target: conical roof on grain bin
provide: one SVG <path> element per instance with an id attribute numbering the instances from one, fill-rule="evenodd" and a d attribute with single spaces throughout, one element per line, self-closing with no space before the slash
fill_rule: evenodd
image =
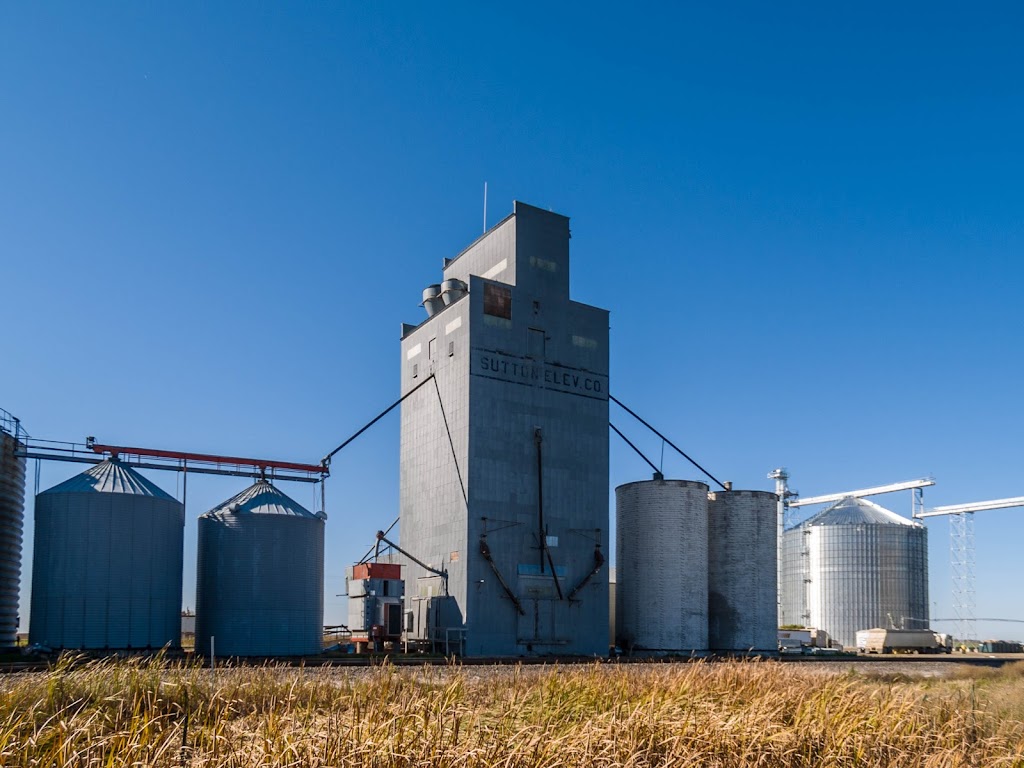
<path id="1" fill-rule="evenodd" d="M 128 466 L 111 458 L 37 495 L 35 507 L 35 531 L 29 641 L 56 648 L 93 649 L 156 648 L 179 645 L 184 523 L 184 507 L 169 494 Z"/>
<path id="2" fill-rule="evenodd" d="M 198 518 L 197 616 L 196 651 L 205 655 L 215 652 L 219 656 L 294 656 L 318 654 L 322 648 L 323 602 L 324 514 L 311 512 L 264 479 L 259 481 Z"/>
<path id="3" fill-rule="evenodd" d="M 175 501 L 174 498 L 130 467 L 124 465 L 116 460 L 109 459 L 103 461 L 86 471 L 40 493 L 39 495 L 66 493 L 115 493 L 145 496 Z"/>
<path id="4" fill-rule="evenodd" d="M 896 525 L 918 527 L 922 524 L 902 516 L 866 499 L 851 497 L 846 497 L 801 523 L 802 526 L 865 525 Z"/>
<path id="5" fill-rule="evenodd" d="M 204 514 L 200 518 L 221 517 L 226 514 L 237 515 L 247 514 L 260 515 L 281 515 L 324 519 L 323 513 L 313 513 L 281 491 L 268 481 L 262 479 Z"/>

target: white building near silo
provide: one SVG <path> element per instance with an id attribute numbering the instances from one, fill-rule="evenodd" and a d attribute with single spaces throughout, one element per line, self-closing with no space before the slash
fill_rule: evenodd
<path id="1" fill-rule="evenodd" d="M 929 622 L 927 545 L 927 529 L 919 522 L 903 517 L 868 500 L 849 497 L 840 501 L 784 533 L 782 551 L 782 606 L 786 624 L 798 624 L 823 630 L 845 647 L 855 647 L 857 630 L 891 627 L 910 629 L 928 628 Z"/>
<path id="2" fill-rule="evenodd" d="M 569 219 L 517 202 L 512 213 L 443 267 L 444 282 L 423 292 L 428 317 L 417 326 L 403 325 L 401 348 L 401 392 L 410 395 L 401 406 L 401 546 L 447 578 L 443 578 L 405 559 L 407 634 L 473 655 L 602 654 L 607 653 L 608 579 L 603 569 L 608 543 L 608 311 L 572 301 L 569 296 Z"/>

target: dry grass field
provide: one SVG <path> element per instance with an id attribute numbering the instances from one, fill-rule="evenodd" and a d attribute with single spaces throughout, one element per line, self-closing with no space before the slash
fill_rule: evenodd
<path id="1" fill-rule="evenodd" d="M 871 674 L 769 662 L 611 665 L 556 667 L 445 667 L 349 669 L 242 668 L 211 670 L 157 660 L 87 662 L 64 659 L 46 673 L 11 674 L 0 679 L 0 765 L 5 766 L 469 766 L 925 766 L 1024 766 L 1024 664 L 991 671 L 949 666 L 953 674 L 939 678 Z"/>

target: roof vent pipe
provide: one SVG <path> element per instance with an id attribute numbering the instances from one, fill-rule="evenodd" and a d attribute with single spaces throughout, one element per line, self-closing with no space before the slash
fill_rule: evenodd
<path id="1" fill-rule="evenodd" d="M 449 279 L 442 282 L 441 287 L 441 296 L 445 306 L 453 304 L 469 292 L 466 283 L 457 279 Z"/>
<path id="2" fill-rule="evenodd" d="M 424 306 L 428 316 L 432 316 L 443 308 L 443 302 L 441 298 L 441 285 L 437 284 L 432 284 L 423 290 L 422 297 L 422 306 Z"/>
<path id="3" fill-rule="evenodd" d="M 733 483 L 730 481 L 725 481 L 723 484 L 725 490 L 728 491 L 732 491 L 733 489 Z"/>

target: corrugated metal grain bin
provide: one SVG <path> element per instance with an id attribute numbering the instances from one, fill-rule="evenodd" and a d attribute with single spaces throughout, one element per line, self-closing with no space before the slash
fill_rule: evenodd
<path id="1" fill-rule="evenodd" d="M 679 652 L 707 650 L 708 619 L 707 538 L 708 486 L 700 482 L 656 479 L 625 484 L 616 488 L 617 554 L 616 579 L 616 617 L 618 642 L 624 649 Z"/>
<path id="2" fill-rule="evenodd" d="M 708 504 L 708 590 L 709 646 L 710 650 L 733 651 L 775 652 L 777 648 L 777 537 L 776 518 L 777 495 L 768 491 L 736 491 L 710 492 Z"/>
<path id="3" fill-rule="evenodd" d="M 855 647 L 857 630 L 889 626 L 891 622 L 901 623 L 904 629 L 928 628 L 929 619 L 927 552 L 927 529 L 920 523 L 901 516 L 865 499 L 845 498 L 783 534 L 783 603 L 786 616 L 801 615 L 803 624 L 826 630 L 842 646 Z"/>
<path id="4" fill-rule="evenodd" d="M 36 496 L 34 550 L 29 641 L 55 648 L 84 649 L 152 649 L 180 644 L 180 625 L 184 512 L 181 504 L 153 483 L 115 460 L 108 460 Z"/>
<path id="5" fill-rule="evenodd" d="M 810 626 L 810 618 L 807 608 L 807 585 L 804 580 L 806 569 L 804 554 L 804 537 L 787 531 L 783 535 L 779 556 L 781 560 L 781 588 L 779 626 L 798 627 Z"/>
<path id="6" fill-rule="evenodd" d="M 14 646 L 17 638 L 19 597 L 24 511 L 25 460 L 14 455 L 19 444 L 15 435 L 0 427 L 0 647 Z M 0 411 L 0 417 L 7 412 Z"/>
<path id="7" fill-rule="evenodd" d="M 322 644 L 323 610 L 324 516 L 312 513 L 265 480 L 259 482 L 201 516 L 198 523 L 198 558 L 196 611 L 196 651 L 209 656 L 212 644 L 216 656 L 295 656 L 320 654 Z"/>

